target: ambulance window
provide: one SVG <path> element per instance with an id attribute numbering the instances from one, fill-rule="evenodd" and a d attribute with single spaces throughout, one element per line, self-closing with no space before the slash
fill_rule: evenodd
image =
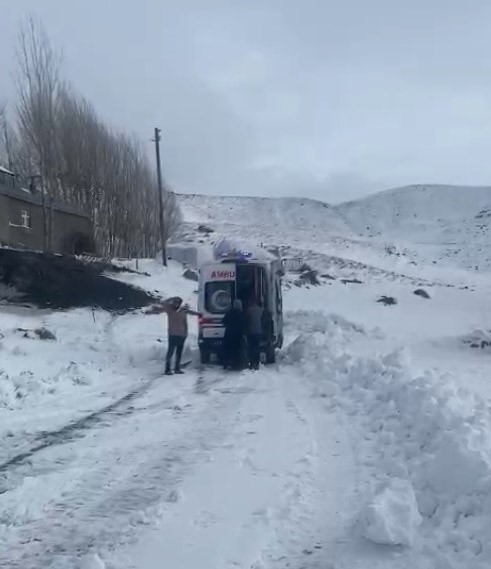
<path id="1" fill-rule="evenodd" d="M 230 309 L 232 300 L 234 281 L 212 281 L 205 284 L 205 308 L 207 312 L 214 314 L 222 314 L 226 312 Z"/>

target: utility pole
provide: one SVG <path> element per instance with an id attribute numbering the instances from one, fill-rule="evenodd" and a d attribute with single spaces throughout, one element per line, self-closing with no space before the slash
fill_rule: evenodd
<path id="1" fill-rule="evenodd" d="M 157 177 L 159 197 L 159 215 L 160 229 L 162 253 L 162 260 L 163 266 L 167 266 L 165 233 L 163 203 L 163 198 L 162 175 L 161 170 L 160 147 L 160 134 L 161 130 L 155 126 L 154 133 L 154 138 L 156 153 Z"/>

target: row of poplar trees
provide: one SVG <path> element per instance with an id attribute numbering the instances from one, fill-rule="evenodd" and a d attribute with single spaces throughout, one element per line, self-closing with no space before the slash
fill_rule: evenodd
<path id="1" fill-rule="evenodd" d="M 0 117 L 3 121 L 3 159 L 25 184 L 29 184 L 42 193 L 45 250 L 51 250 L 53 229 L 53 204 L 62 199 L 87 214 L 92 221 L 96 252 L 102 256 L 145 257 L 154 256 L 160 247 L 159 198 L 154 167 L 150 163 L 146 150 L 136 138 L 113 129 L 99 117 L 92 104 L 78 94 L 63 78 L 61 72 L 61 56 L 53 49 L 41 23 L 30 16 L 21 28 L 18 43 L 16 80 L 17 84 L 16 100 L 0 109 Z M 180 224 L 180 214 L 175 194 L 166 188 L 163 194 L 164 214 L 164 240 L 168 239 Z"/>

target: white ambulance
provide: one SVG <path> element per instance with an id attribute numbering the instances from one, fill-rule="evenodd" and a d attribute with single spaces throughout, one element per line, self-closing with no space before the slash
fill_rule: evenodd
<path id="1" fill-rule="evenodd" d="M 223 318 L 235 299 L 240 299 L 245 309 L 252 297 L 264 307 L 266 317 L 261 347 L 266 363 L 275 363 L 276 349 L 283 346 L 283 314 L 281 285 L 283 270 L 281 260 L 263 249 L 256 248 L 240 249 L 224 240 L 214 250 L 215 261 L 204 263 L 199 269 L 198 305 L 199 319 L 199 348 L 202 363 L 209 363 L 213 354 L 220 359 L 224 334 Z"/>

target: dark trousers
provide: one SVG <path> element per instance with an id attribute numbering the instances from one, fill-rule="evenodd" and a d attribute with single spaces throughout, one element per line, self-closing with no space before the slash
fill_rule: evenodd
<path id="1" fill-rule="evenodd" d="M 222 361 L 224 369 L 231 368 L 237 370 L 243 369 L 245 364 L 245 336 L 231 336 L 224 339 L 222 357 Z"/>
<path id="2" fill-rule="evenodd" d="M 260 347 L 261 335 L 255 334 L 253 335 L 248 335 L 247 339 L 248 347 L 248 353 L 249 367 L 253 369 L 258 369 L 260 362 Z"/>
<path id="3" fill-rule="evenodd" d="M 166 371 L 169 371 L 171 368 L 171 360 L 175 352 L 175 368 L 176 370 L 180 369 L 181 359 L 184 345 L 186 337 L 182 336 L 177 336 L 169 335 L 168 340 L 168 348 L 166 358 Z"/>

